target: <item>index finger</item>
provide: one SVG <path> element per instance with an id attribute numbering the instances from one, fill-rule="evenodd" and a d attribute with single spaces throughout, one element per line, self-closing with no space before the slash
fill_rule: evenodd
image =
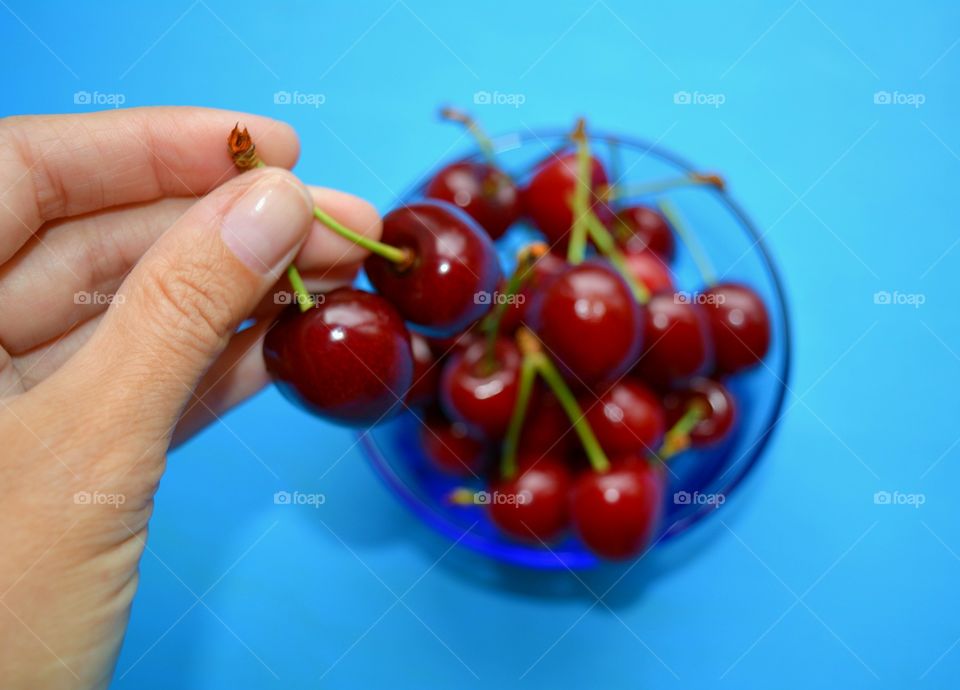
<path id="1" fill-rule="evenodd" d="M 297 136 L 289 125 L 269 118 L 228 111 L 188 107 L 151 107 L 73 115 L 12 117 L 0 121 L 0 262 L 7 261 L 42 224 L 50 220 L 78 215 L 113 206 L 148 201 L 168 196 L 200 196 L 238 173 L 227 151 L 226 138 L 237 121 L 249 129 L 262 159 L 270 165 L 292 168 L 300 152 Z"/>

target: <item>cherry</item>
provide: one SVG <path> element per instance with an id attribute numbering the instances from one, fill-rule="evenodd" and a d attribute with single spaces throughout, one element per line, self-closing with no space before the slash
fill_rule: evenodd
<path id="1" fill-rule="evenodd" d="M 690 444 L 694 447 L 701 447 L 715 444 L 725 438 L 733 430 L 737 416 L 736 402 L 725 386 L 714 380 L 703 377 L 698 377 L 689 382 L 685 388 L 668 393 L 663 400 L 667 415 L 667 422 L 671 426 L 681 418 L 695 401 L 699 401 L 705 414 L 689 433 Z"/>
<path id="2" fill-rule="evenodd" d="M 639 555 L 648 544 L 656 532 L 662 511 L 664 488 L 662 466 L 650 463 L 639 455 L 631 454 L 614 461 L 612 468 L 604 473 L 589 471 L 582 473 L 576 480 L 571 491 L 571 516 L 574 529 L 587 547 L 599 556 L 611 559 L 625 559 Z"/>
<path id="3" fill-rule="evenodd" d="M 614 226 L 619 243 L 627 250 L 632 253 L 645 250 L 653 252 L 665 263 L 672 261 L 675 251 L 675 243 L 673 233 L 667 220 L 658 210 L 645 205 L 635 205 L 620 210 L 617 214 Z"/>
<path id="4" fill-rule="evenodd" d="M 528 184 L 522 193 L 524 208 L 536 227 L 544 234 L 551 244 L 565 251 L 574 219 L 570 201 L 578 185 L 578 164 L 576 152 L 568 152 L 560 155 L 553 155 L 538 166 Z M 596 158 L 590 157 L 590 195 L 587 202 L 604 225 L 609 225 L 613 218 L 613 213 L 602 198 L 608 187 L 608 179 L 603 166 Z"/>
<path id="5" fill-rule="evenodd" d="M 440 384 L 440 397 L 443 408 L 450 418 L 465 424 L 472 431 L 490 438 L 501 438 L 507 430 L 518 395 L 521 355 L 516 345 L 509 339 L 499 338 L 495 341 L 491 358 L 486 342 L 477 342 L 453 354 L 444 366 Z"/>
<path id="6" fill-rule="evenodd" d="M 624 257 L 627 268 L 637 281 L 644 285 L 650 294 L 673 292 L 675 288 L 671 272 L 660 256 L 648 250 L 639 250 L 635 248 L 630 248 L 625 253 Z"/>
<path id="7" fill-rule="evenodd" d="M 508 305 L 504 312 L 501 327 L 503 333 L 510 333 L 526 323 L 530 305 L 536 292 L 554 277 L 564 270 L 567 265 L 566 261 L 555 253 L 547 252 L 535 259 L 530 268 L 530 272 L 523 286 L 517 294 L 516 299 Z"/>
<path id="8" fill-rule="evenodd" d="M 651 453 L 657 451 L 665 431 L 665 413 L 659 398 L 645 386 L 638 382 L 624 379 L 611 387 L 597 399 L 583 400 L 580 405 L 585 411 L 586 420 L 606 453 L 614 456 L 632 452 Z"/>
<path id="9" fill-rule="evenodd" d="M 491 484 L 490 518 L 504 532 L 518 539 L 537 542 L 554 540 L 566 529 L 568 522 L 570 475 L 562 459 L 548 456 L 531 459 L 521 458 L 519 462 L 519 471 L 513 478 L 500 480 Z"/>
<path id="10" fill-rule="evenodd" d="M 680 295 L 662 293 L 654 295 L 646 306 L 644 337 L 646 348 L 635 370 L 641 377 L 657 386 L 663 387 L 671 383 L 681 382 L 699 373 L 704 373 L 713 355 L 708 320 L 700 305 L 686 300 Z"/>
<path id="11" fill-rule="evenodd" d="M 734 283 L 724 283 L 712 286 L 704 292 L 705 310 L 708 316 L 715 349 L 716 368 L 718 372 L 731 374 L 754 365 L 763 359 L 769 347 L 771 335 L 770 320 L 763 301 L 755 291 L 745 285 Z"/>
<path id="12" fill-rule="evenodd" d="M 382 243 L 412 252 L 413 260 L 408 263 L 397 263 L 376 255 L 369 256 L 364 263 L 369 280 L 383 296 L 390 300 L 405 319 L 431 330 L 438 335 L 448 335 L 463 330 L 488 310 L 490 303 L 479 296 L 493 294 L 502 276 L 495 249 L 489 237 L 475 221 L 453 205 L 438 201 L 425 201 L 397 208 L 383 218 Z"/>
<path id="13" fill-rule="evenodd" d="M 413 406 L 431 402 L 435 399 L 440 373 L 440 368 L 437 364 L 437 359 L 434 355 L 429 343 L 425 337 L 418 333 L 410 332 L 410 338 L 411 350 L 414 364 L 412 384 L 406 395 L 405 401 L 408 405 Z"/>
<path id="14" fill-rule="evenodd" d="M 614 378 L 633 364 L 639 354 L 642 343 L 642 311 L 623 278 L 605 261 L 591 260 L 580 264 L 568 266 L 541 290 L 532 306 L 531 323 L 545 347 L 545 353 L 586 384 Z"/>
<path id="15" fill-rule="evenodd" d="M 493 239 L 499 238 L 521 215 L 521 205 L 519 191 L 511 178 L 501 170 L 488 162 L 470 161 L 459 161 L 440 170 L 427 186 L 424 196 L 455 204 L 480 224 Z"/>
<path id="16" fill-rule="evenodd" d="M 409 337 L 402 319 L 390 303 L 377 295 L 350 288 L 340 288 L 325 294 L 313 308 L 301 311 L 296 304 L 283 311 L 264 339 L 263 354 L 266 367 L 285 396 L 318 415 L 346 424 L 371 426 L 392 410 L 402 408 L 399 402 L 411 385 L 414 366 Z"/>
<path id="17" fill-rule="evenodd" d="M 442 359 L 447 357 L 457 351 L 467 348 L 474 343 L 483 340 L 483 334 L 476 328 L 476 324 L 473 324 L 463 331 L 452 335 L 441 337 L 432 337 L 428 336 L 426 338 L 435 357 Z"/>
<path id="18" fill-rule="evenodd" d="M 551 395 L 537 396 L 538 404 L 529 409 L 519 439 L 520 454 L 536 458 L 546 454 L 556 457 L 565 456 L 577 442 L 577 435 L 573 432 L 571 422 L 556 398 Z"/>
<path id="19" fill-rule="evenodd" d="M 470 435 L 465 425 L 447 420 L 439 413 L 427 415 L 419 434 L 424 453 L 434 467 L 445 474 L 462 477 L 476 476 L 482 471 L 487 459 L 487 449 L 484 443 Z"/>

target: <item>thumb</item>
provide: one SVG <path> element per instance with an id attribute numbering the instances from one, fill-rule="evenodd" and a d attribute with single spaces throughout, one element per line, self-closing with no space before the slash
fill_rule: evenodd
<path id="1" fill-rule="evenodd" d="M 148 423 L 156 424 L 157 433 L 169 433 L 204 372 L 220 354 L 238 326 L 265 295 L 293 259 L 311 227 L 313 202 L 306 188 L 289 171 L 271 168 L 250 172 L 228 182 L 200 200 L 158 239 L 123 283 L 97 331 L 67 366 L 99 377 L 97 389 L 111 400 L 102 400 L 117 415 L 136 423 L 141 432 Z"/>

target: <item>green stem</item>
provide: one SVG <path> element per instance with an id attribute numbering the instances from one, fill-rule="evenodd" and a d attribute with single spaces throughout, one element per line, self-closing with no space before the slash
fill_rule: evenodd
<path id="1" fill-rule="evenodd" d="M 617 246 L 612 236 L 595 215 L 590 213 L 586 219 L 591 237 L 599 250 L 607 258 L 628 284 L 636 300 L 643 305 L 650 301 L 650 293 L 646 286 L 636 279 L 629 267 L 624 256 Z"/>
<path id="2" fill-rule="evenodd" d="M 568 262 L 572 264 L 580 264 L 585 257 L 588 231 L 586 225 L 585 216 L 593 211 L 589 208 L 591 186 L 589 145 L 585 131 L 585 122 L 581 119 L 577 124 L 573 137 L 577 145 L 576 157 L 577 169 L 577 183 L 572 196 L 568 201 L 574 220 L 567 255 Z"/>
<path id="3" fill-rule="evenodd" d="M 591 466 L 595 471 L 603 473 L 610 469 L 610 462 L 595 436 L 579 404 L 554 364 L 543 352 L 534 352 L 529 355 L 534 361 L 538 372 L 550 388 L 564 410 L 581 442 Z"/>
<path id="4" fill-rule="evenodd" d="M 690 434 L 693 430 L 706 416 L 706 410 L 702 402 L 695 400 L 689 404 L 683 416 L 667 431 L 660 449 L 656 454 L 664 462 L 688 447 Z"/>
<path id="5" fill-rule="evenodd" d="M 403 267 L 409 266 L 413 258 L 411 250 L 398 248 L 369 238 L 345 226 L 318 207 L 314 207 L 313 213 L 318 220 L 334 232 L 369 251 L 374 254 Z"/>
<path id="6" fill-rule="evenodd" d="M 498 167 L 496 159 L 495 150 L 492 141 L 472 117 L 468 114 L 455 108 L 446 107 L 440 110 L 440 116 L 444 119 L 458 123 L 466 127 L 476 142 L 487 162 L 494 167 Z"/>
<path id="7" fill-rule="evenodd" d="M 536 355 L 528 353 L 524 355 L 521 365 L 517 398 L 505 438 L 503 446 L 503 456 L 501 462 L 501 475 L 506 479 L 513 477 L 517 469 L 516 459 L 519 439 L 527 412 L 537 372 Z"/>
<path id="8" fill-rule="evenodd" d="M 658 204 L 659 209 L 670 224 L 690 253 L 698 269 L 705 284 L 709 287 L 715 285 L 717 281 L 715 272 L 703 248 L 690 231 L 684 220 L 674 205 L 666 199 L 661 199 Z"/>
<path id="9" fill-rule="evenodd" d="M 672 189 L 691 186 L 719 186 L 717 179 L 708 175 L 689 174 L 683 176 L 630 185 L 618 185 L 610 190 L 610 199 L 617 199 L 644 196 L 663 192 Z"/>
<path id="10" fill-rule="evenodd" d="M 481 330 L 486 336 L 486 350 L 485 355 L 486 365 L 491 371 L 495 362 L 495 344 L 500 331 L 500 326 L 507 309 L 511 307 L 511 298 L 517 294 L 532 274 L 532 265 L 525 256 L 520 261 L 507 283 L 502 297 L 482 321 L 480 326 Z"/>

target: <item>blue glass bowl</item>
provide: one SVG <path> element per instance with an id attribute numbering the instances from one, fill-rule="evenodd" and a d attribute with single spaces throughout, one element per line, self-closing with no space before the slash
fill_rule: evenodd
<path id="1" fill-rule="evenodd" d="M 763 364 L 726 381 L 740 406 L 737 430 L 722 446 L 704 451 L 688 451 L 672 459 L 664 517 L 656 546 L 685 532 L 712 513 L 726 505 L 763 454 L 768 439 L 778 423 L 785 394 L 790 363 L 790 329 L 782 285 L 759 232 L 729 194 L 708 186 L 677 188 L 658 196 L 669 198 L 687 222 L 721 279 L 742 282 L 756 290 L 766 303 L 771 320 L 772 344 Z M 447 477 L 432 469 L 418 442 L 419 417 L 408 411 L 361 434 L 361 441 L 373 466 L 393 492 L 428 525 L 464 546 L 504 562 L 541 569 L 586 568 L 599 562 L 573 535 L 548 548 L 512 540 L 498 531 L 488 518 L 484 506 L 453 506 L 445 499 L 452 489 L 465 484 L 464 480 Z M 673 177 L 698 170 L 677 156 L 642 140 L 592 133 L 591 151 L 605 162 L 611 181 L 628 184 Z M 569 147 L 566 131 L 528 131 L 494 139 L 499 163 L 518 180 L 526 180 L 536 164 L 553 152 Z M 672 267 L 679 290 L 698 291 L 703 282 L 690 254 L 680 241 Z M 497 242 L 507 272 L 519 247 L 541 237 L 531 228 L 519 225 Z M 404 199 L 408 202 L 421 198 L 425 184 L 442 165 L 422 177 Z"/>

